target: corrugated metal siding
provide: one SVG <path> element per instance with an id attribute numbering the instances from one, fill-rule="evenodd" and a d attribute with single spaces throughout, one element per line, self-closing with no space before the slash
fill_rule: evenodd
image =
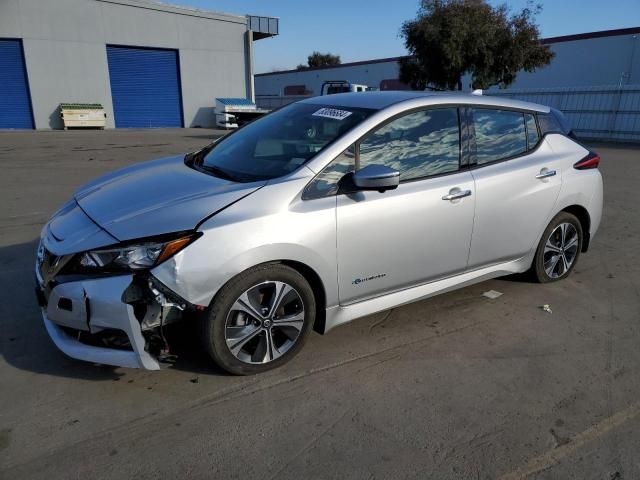
<path id="1" fill-rule="evenodd" d="M 107 54 L 115 122 L 117 128 L 142 128 L 183 127 L 179 72 L 178 55 L 176 50 L 153 49 L 113 46 L 107 46 Z"/>
<path id="2" fill-rule="evenodd" d="M 14 40 L 0 39 L 0 128 L 34 129 L 30 98 L 21 40 Z"/>
<path id="3" fill-rule="evenodd" d="M 306 69 L 296 71 L 280 73 L 277 72 L 255 76 L 255 87 L 257 96 L 274 96 L 283 95 L 286 87 L 293 85 L 303 85 L 313 95 L 320 95 L 322 83 L 331 80 L 343 80 L 372 87 L 380 88 L 381 81 L 398 78 L 399 72 L 398 62 L 393 59 L 389 61 L 375 61 L 368 63 L 347 64 L 328 68 Z"/>
<path id="4" fill-rule="evenodd" d="M 490 91 L 491 95 L 502 96 L 551 106 L 565 113 L 578 137 L 586 139 L 593 139 L 613 141 L 625 141 L 640 142 L 640 85 L 624 85 L 620 86 L 610 86 L 563 88 L 535 89 L 512 89 L 501 91 Z"/>
<path id="5" fill-rule="evenodd" d="M 288 104 L 296 102 L 303 99 L 310 98 L 310 95 L 289 95 L 285 96 L 269 95 L 262 96 L 256 96 L 256 104 L 259 108 L 270 109 L 276 109 Z"/>

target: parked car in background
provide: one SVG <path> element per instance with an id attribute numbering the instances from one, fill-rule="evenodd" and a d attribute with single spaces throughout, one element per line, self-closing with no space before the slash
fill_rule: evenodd
<path id="1" fill-rule="evenodd" d="M 166 349 L 164 326 L 182 321 L 199 321 L 201 341 L 217 365 L 235 374 L 255 374 L 283 364 L 299 351 L 313 328 L 324 333 L 348 321 L 490 278 L 528 270 L 538 282 L 553 282 L 567 277 L 599 228 L 603 194 L 598 156 L 574 140 L 559 113 L 541 105 L 475 95 L 410 92 L 364 92 L 315 97 L 278 109 L 195 153 L 136 165 L 107 175 L 79 189 L 43 228 L 36 264 L 37 289 L 46 328 L 56 345 L 71 357 L 104 364 L 157 369 Z"/>
<path id="2" fill-rule="evenodd" d="M 360 84 L 355 84 L 345 80 L 330 80 L 322 83 L 321 88 L 320 95 L 329 95 L 341 93 L 356 92 L 363 92 L 371 90 L 368 86 Z"/>

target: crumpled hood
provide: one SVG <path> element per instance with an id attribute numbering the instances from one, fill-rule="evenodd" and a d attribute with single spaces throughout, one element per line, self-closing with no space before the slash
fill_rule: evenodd
<path id="1" fill-rule="evenodd" d="M 192 229 L 205 218 L 250 194 L 266 184 L 266 181 L 247 183 L 236 183 L 197 171 L 184 164 L 183 156 L 176 156 L 135 165 L 103 176 L 79 189 L 74 196 L 79 205 L 88 216 L 110 234 L 121 241 Z"/>

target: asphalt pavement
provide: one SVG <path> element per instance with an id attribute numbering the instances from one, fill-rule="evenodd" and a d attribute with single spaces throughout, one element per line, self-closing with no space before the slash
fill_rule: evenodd
<path id="1" fill-rule="evenodd" d="M 32 275 L 37 236 L 45 220 L 83 183 L 101 174 L 139 161 L 197 149 L 223 132 L 204 129 L 0 132 L 0 478 L 87 479 L 157 478 L 366 479 L 640 479 L 640 222 L 640 147 L 597 145 L 605 186 L 605 209 L 600 231 L 568 280 L 543 286 L 516 277 L 493 280 L 352 322 L 323 335 L 314 333 L 300 355 L 280 369 L 255 377 L 234 377 L 217 370 L 196 344 L 189 346 L 189 326 L 181 338 L 183 352 L 175 366 L 156 372 L 97 366 L 66 358 L 47 338 L 33 294 Z M 493 300 L 481 295 L 490 289 L 503 293 Z M 552 314 L 539 308 L 549 303 Z"/>

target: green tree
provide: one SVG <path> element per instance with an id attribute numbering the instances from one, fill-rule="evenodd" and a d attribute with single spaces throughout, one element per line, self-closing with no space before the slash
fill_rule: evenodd
<path id="1" fill-rule="evenodd" d="M 315 51 L 310 55 L 308 57 L 308 67 L 321 67 L 328 66 L 337 65 L 341 64 L 341 60 L 339 55 L 334 55 L 330 53 L 323 54 L 319 52 Z"/>
<path id="2" fill-rule="evenodd" d="M 502 88 L 512 84 L 521 69 L 530 72 L 550 63 L 554 55 L 550 48 L 541 42 L 535 18 L 542 6 L 529 3 L 520 12 L 512 13 L 506 4 L 493 7 L 484 0 L 423 0 L 416 19 L 407 21 L 402 25 L 401 33 L 410 56 L 400 60 L 400 80 L 417 89 L 433 88 L 438 89 L 461 89 L 461 77 L 466 74 L 471 74 L 472 88 L 484 89 L 497 84 Z"/>

